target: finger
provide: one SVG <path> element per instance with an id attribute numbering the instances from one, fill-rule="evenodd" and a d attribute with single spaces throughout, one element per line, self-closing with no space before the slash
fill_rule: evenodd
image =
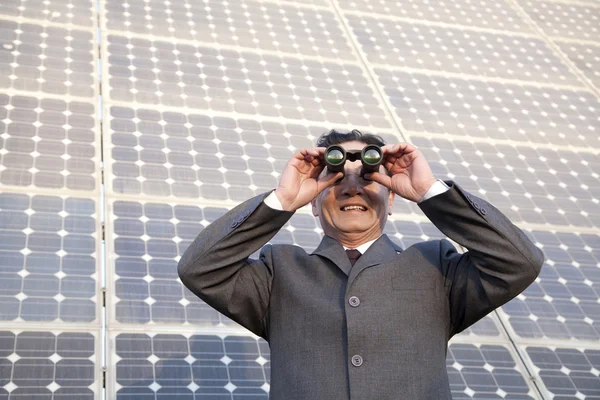
<path id="1" fill-rule="evenodd" d="M 369 173 L 365 174 L 365 178 L 369 180 L 371 180 L 380 184 L 384 186 L 389 189 L 391 189 L 391 179 L 388 175 L 380 173 L 381 172 L 372 172 L 374 173 Z"/>
<path id="2" fill-rule="evenodd" d="M 335 173 L 328 173 L 322 177 L 318 179 L 317 185 L 317 189 L 318 193 L 322 192 L 324 190 L 328 187 L 332 186 L 336 181 L 342 178 L 343 178 L 344 174 L 342 172 L 339 172 Z"/>
<path id="3" fill-rule="evenodd" d="M 383 155 L 386 156 L 400 155 L 405 153 L 409 153 L 417 150 L 415 146 L 405 142 L 401 143 L 382 146 Z"/>

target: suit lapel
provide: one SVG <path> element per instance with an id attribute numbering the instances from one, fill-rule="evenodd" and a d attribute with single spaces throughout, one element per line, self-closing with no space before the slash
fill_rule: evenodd
<path id="1" fill-rule="evenodd" d="M 336 266 L 340 268 L 348 276 L 352 267 L 343 247 L 339 242 L 334 239 L 330 237 L 325 235 L 316 250 L 312 254 L 318 255 L 326 258 L 333 262 Z"/>
<path id="2" fill-rule="evenodd" d="M 374 242 L 365 253 L 357 261 L 350 271 L 348 285 L 350 285 L 356 276 L 362 272 L 365 269 L 372 266 L 389 262 L 397 258 L 402 249 L 394 244 L 386 235 L 382 235 L 379 239 Z"/>
<path id="3" fill-rule="evenodd" d="M 364 269 L 374 265 L 384 263 L 393 260 L 402 249 L 390 240 L 387 235 L 383 235 L 371 245 L 367 251 L 358 259 L 354 266 L 351 265 L 343 247 L 339 242 L 332 238 L 325 235 L 318 247 L 313 253 L 326 258 L 330 260 L 348 276 L 350 281 Z"/>

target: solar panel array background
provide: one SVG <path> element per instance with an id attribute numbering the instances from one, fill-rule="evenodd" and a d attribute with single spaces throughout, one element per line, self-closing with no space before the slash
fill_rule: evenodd
<path id="1" fill-rule="evenodd" d="M 432 2 L 424 0 L 251 0 L 229 1 L 114 0 L 7 0 L 0 3 L 0 316 L 0 398 L 29 397 L 95 399 L 267 399 L 269 388 L 269 346 L 202 302 L 179 283 L 176 262 L 198 233 L 232 206 L 275 187 L 280 171 L 296 149 L 311 146 L 320 134 L 334 127 L 380 133 L 388 142 L 408 141 L 420 147 L 438 178 L 454 179 L 464 188 L 494 204 L 525 230 L 548 257 L 538 280 L 521 295 L 453 339 L 446 363 L 454 399 L 600 399 L 600 3 L 594 0 L 525 0 Z M 402 247 L 443 236 L 413 203 L 398 198 L 384 232 Z M 323 234 L 317 221 L 306 208 L 297 213 L 270 242 L 296 244 L 312 251 Z M 102 392 L 102 368 L 106 366 L 106 393 Z"/>

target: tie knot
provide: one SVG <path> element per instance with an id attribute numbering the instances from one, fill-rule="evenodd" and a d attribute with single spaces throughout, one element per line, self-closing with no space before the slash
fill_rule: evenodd
<path id="1" fill-rule="evenodd" d="M 354 265 L 355 263 L 362 254 L 358 250 L 354 249 L 349 249 L 345 251 L 350 261 L 351 265 Z"/>

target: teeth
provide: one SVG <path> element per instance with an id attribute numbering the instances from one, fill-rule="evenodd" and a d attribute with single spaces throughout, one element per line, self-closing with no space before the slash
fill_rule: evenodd
<path id="1" fill-rule="evenodd" d="M 347 206 L 343 208 L 344 211 L 351 210 L 357 210 L 364 211 L 364 207 L 360 206 Z"/>

